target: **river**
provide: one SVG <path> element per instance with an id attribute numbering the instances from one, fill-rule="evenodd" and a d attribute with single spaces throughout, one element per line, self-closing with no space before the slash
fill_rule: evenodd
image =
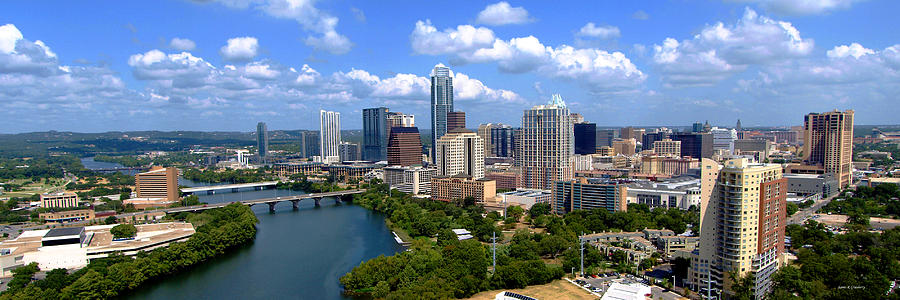
<path id="1" fill-rule="evenodd" d="M 336 204 L 334 199 L 323 199 L 320 207 L 315 207 L 313 201 L 301 201 L 299 211 L 293 211 L 290 203 L 279 203 L 274 214 L 269 214 L 267 205 L 257 205 L 252 208 L 260 220 L 255 242 L 198 266 L 156 282 L 149 283 L 125 298 L 134 299 L 347 299 L 339 282 L 340 277 L 362 262 L 380 255 L 391 255 L 402 250 L 384 224 L 384 216 L 350 203 Z M 215 203 L 283 196 L 303 193 L 283 190 L 250 190 L 237 193 L 226 193 L 211 195 L 199 195 L 201 202 Z M 205 185 L 180 178 L 179 183 L 185 186 Z"/>

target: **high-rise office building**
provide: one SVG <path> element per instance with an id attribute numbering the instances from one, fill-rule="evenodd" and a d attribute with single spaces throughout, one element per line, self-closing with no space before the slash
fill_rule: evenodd
<path id="1" fill-rule="evenodd" d="M 663 140 L 667 139 L 670 133 L 667 131 L 657 130 L 656 132 L 648 133 L 644 134 L 642 142 L 642 149 L 645 150 L 654 149 L 654 142 Z"/>
<path id="2" fill-rule="evenodd" d="M 713 154 L 713 142 L 712 135 L 708 133 L 690 133 L 681 132 L 672 134 L 668 137 L 674 141 L 681 141 L 681 156 L 689 156 L 693 158 L 711 158 Z"/>
<path id="3" fill-rule="evenodd" d="M 555 94 L 548 104 L 535 106 L 524 112 L 521 144 L 522 148 L 523 185 L 527 188 L 547 190 L 551 188 L 554 182 L 562 180 L 570 180 L 574 175 L 572 160 L 574 152 L 574 133 L 568 109 L 560 95 Z"/>
<path id="4" fill-rule="evenodd" d="M 582 122 L 573 124 L 574 138 L 574 153 L 584 155 L 596 153 L 597 144 L 596 137 L 597 139 L 596 127 L 595 123 Z"/>
<path id="5" fill-rule="evenodd" d="M 459 111 L 447 112 L 447 132 L 453 131 L 455 129 L 466 129 L 466 117 L 465 112 Z"/>
<path id="6" fill-rule="evenodd" d="M 323 163 L 336 163 L 340 161 L 340 153 L 339 146 L 341 142 L 341 134 L 340 113 L 331 111 L 320 110 L 320 158 Z"/>
<path id="7" fill-rule="evenodd" d="M 811 113 L 805 116 L 804 123 L 804 129 L 803 160 L 805 164 L 822 167 L 826 173 L 833 173 L 838 180 L 842 189 L 852 183 L 853 129 L 854 110 L 841 111 L 835 110 L 830 112 L 820 113 Z"/>
<path id="8" fill-rule="evenodd" d="M 714 127 L 709 130 L 709 132 L 712 136 L 713 140 L 713 151 L 722 150 L 729 154 L 734 154 L 734 142 L 737 138 L 737 131 L 733 129 L 730 129 Z"/>
<path id="9" fill-rule="evenodd" d="M 692 124 L 692 128 L 691 132 L 698 133 L 704 132 L 703 131 L 703 123 L 697 122 L 696 122 Z"/>
<path id="10" fill-rule="evenodd" d="M 512 140 L 513 144 L 513 148 L 514 166 L 520 167 L 524 165 L 524 149 L 523 144 L 524 134 L 524 130 L 520 128 L 516 128 L 518 129 L 513 129 L 513 138 Z"/>
<path id="11" fill-rule="evenodd" d="M 302 131 L 301 133 L 300 142 L 301 146 L 300 148 L 301 152 L 301 156 L 305 158 L 311 158 L 315 156 L 319 156 L 320 145 L 319 144 L 320 140 L 318 131 Z"/>
<path id="12" fill-rule="evenodd" d="M 421 138 L 417 127 L 393 127 L 390 131 L 390 137 L 388 142 L 387 155 L 388 164 L 392 166 L 405 166 L 422 165 L 422 147 Z"/>
<path id="13" fill-rule="evenodd" d="M 570 118 L 572 123 L 575 124 L 580 123 L 584 123 L 584 118 L 581 114 L 577 113 L 570 113 Z"/>
<path id="14" fill-rule="evenodd" d="M 484 142 L 484 151 L 485 157 L 492 157 L 497 156 L 493 153 L 493 149 L 492 142 L 493 140 L 491 135 L 492 133 L 492 128 L 496 125 L 492 123 L 488 123 L 486 124 L 480 124 L 477 130 L 478 137 L 481 137 Z"/>
<path id="15" fill-rule="evenodd" d="M 510 125 L 500 124 L 494 124 L 491 128 L 491 155 L 494 157 L 514 157 L 514 130 Z"/>
<path id="16" fill-rule="evenodd" d="M 475 133 L 465 129 L 456 129 L 449 132 L 440 138 L 435 146 L 436 156 L 435 158 L 438 169 L 437 175 L 446 176 L 455 176 L 461 174 L 467 175 L 475 179 L 480 179 L 484 177 L 484 149 L 482 139 Z"/>
<path id="17" fill-rule="evenodd" d="M 261 161 L 265 162 L 268 155 L 268 144 L 269 144 L 267 132 L 267 125 L 263 122 L 259 122 L 257 126 L 257 145 L 258 155 Z"/>
<path id="18" fill-rule="evenodd" d="M 362 159 L 372 161 L 381 161 L 386 159 L 387 153 L 387 148 L 389 124 L 387 119 L 389 110 L 385 107 L 379 107 L 377 108 L 369 108 L 363 109 L 363 150 Z"/>
<path id="19" fill-rule="evenodd" d="M 782 177 L 782 167 L 777 164 L 766 164 L 752 163 L 746 158 L 727 160 L 723 166 L 709 158 L 701 161 L 701 212 L 699 249 L 693 252 L 689 272 L 689 284 L 701 294 L 707 295 L 710 288 L 730 295 L 733 282 L 729 273 L 733 272 L 741 278 L 752 272 L 754 276 L 754 293 L 756 299 L 763 299 L 772 287 L 771 277 L 777 270 L 784 248 L 786 212 L 787 179 Z"/>
<path id="20" fill-rule="evenodd" d="M 598 148 L 603 146 L 612 147 L 612 143 L 614 139 L 618 137 L 618 130 L 608 129 L 601 130 L 597 130 L 597 135 L 596 142 Z"/>
<path id="21" fill-rule="evenodd" d="M 635 139 L 636 143 L 637 141 L 641 141 L 643 140 L 643 136 L 645 132 L 645 129 L 641 128 L 634 128 L 630 126 L 629 127 L 625 127 L 620 129 L 620 138 L 625 139 Z"/>
<path id="22" fill-rule="evenodd" d="M 629 156 L 636 154 L 636 141 L 632 137 L 627 139 L 618 139 L 614 140 L 612 148 L 614 149 L 615 153 L 624 155 Z"/>
<path id="23" fill-rule="evenodd" d="M 448 132 L 448 121 L 447 117 L 448 113 L 454 111 L 453 104 L 453 94 L 452 71 L 442 64 L 437 64 L 431 72 L 431 128 L 432 150 L 431 152 L 432 162 L 434 162 L 435 153 L 434 148 L 438 139 Z"/>
<path id="24" fill-rule="evenodd" d="M 660 156 L 679 157 L 681 156 L 681 141 L 674 141 L 670 139 L 665 139 L 660 141 L 655 141 L 653 144 L 653 151 Z"/>
<path id="25" fill-rule="evenodd" d="M 341 162 L 352 161 L 358 161 L 361 159 L 360 148 L 359 144 L 346 142 L 342 142 L 339 146 L 339 153 Z"/>
<path id="26" fill-rule="evenodd" d="M 415 123 L 415 119 L 414 115 L 401 113 L 402 112 L 387 112 L 387 124 L 388 130 L 393 127 L 412 127 L 416 126 Z"/>

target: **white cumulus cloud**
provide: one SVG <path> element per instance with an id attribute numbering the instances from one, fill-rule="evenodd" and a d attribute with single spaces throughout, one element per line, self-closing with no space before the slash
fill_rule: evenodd
<path id="1" fill-rule="evenodd" d="M 195 50 L 196 46 L 195 42 L 189 39 L 183 38 L 178 38 L 176 37 L 171 40 L 169 44 L 169 47 L 176 50 L 183 51 L 190 51 Z"/>
<path id="2" fill-rule="evenodd" d="M 841 9 L 849 8 L 854 3 L 864 1 L 862 0 L 735 0 L 739 2 L 754 3 L 759 5 L 763 8 L 769 11 L 781 14 L 800 15 L 822 14 Z"/>
<path id="3" fill-rule="evenodd" d="M 827 51 L 827 56 L 831 58 L 843 58 L 849 56 L 851 56 L 857 59 L 864 55 L 873 54 L 876 52 L 871 49 L 866 48 L 861 45 L 857 43 L 852 43 L 850 46 L 844 45 L 837 46 L 832 49 Z"/>
<path id="4" fill-rule="evenodd" d="M 570 80 L 587 85 L 593 90 L 599 91 L 612 88 L 618 89 L 637 86 L 647 78 L 622 52 L 610 52 L 594 48 L 577 48 L 566 45 L 554 47 L 545 45 L 537 38 L 533 36 L 520 37 L 507 40 L 497 38 L 489 28 L 462 25 L 440 31 L 427 21 L 418 21 L 411 37 L 412 48 L 416 54 L 449 55 L 451 63 L 457 65 L 476 63 L 495 63 L 501 71 L 511 73 L 536 72 L 542 75 Z"/>
<path id="5" fill-rule="evenodd" d="M 483 10 L 478 15 L 476 22 L 480 24 L 492 25 L 496 26 L 514 24 L 522 24 L 529 23 L 533 21 L 524 7 L 512 7 L 508 2 L 502 1 L 497 3 L 489 5 Z"/>
<path id="6" fill-rule="evenodd" d="M 235 8 L 244 9 L 255 9 L 274 17 L 295 20 L 306 31 L 313 33 L 304 39 L 305 44 L 317 50 L 325 51 L 334 54 L 344 54 L 350 51 L 354 45 L 347 37 L 337 32 L 338 18 L 320 10 L 315 5 L 316 0 L 218 0 L 224 5 Z"/>
<path id="7" fill-rule="evenodd" d="M 617 38 L 621 36 L 620 29 L 614 26 L 598 26 L 591 22 L 589 22 L 579 30 L 578 35 L 603 39 L 610 39 Z"/>
<path id="8" fill-rule="evenodd" d="M 254 37 L 238 37 L 234 38 L 228 39 L 227 44 L 220 49 L 220 53 L 226 60 L 235 61 L 246 61 L 250 60 L 256 56 L 259 47 L 258 40 Z"/>
<path id="9" fill-rule="evenodd" d="M 668 38 L 660 45 L 654 45 L 653 61 L 661 72 L 666 83 L 673 86 L 686 85 L 707 85 L 715 83 L 735 73 L 744 71 L 750 65 L 764 65 L 781 62 L 806 56 L 812 51 L 814 44 L 812 39 L 802 38 L 798 30 L 789 22 L 775 20 L 757 14 L 754 10 L 746 8 L 743 16 L 735 24 L 727 25 L 721 22 L 707 26 L 690 39 L 679 41 L 673 38 Z"/>

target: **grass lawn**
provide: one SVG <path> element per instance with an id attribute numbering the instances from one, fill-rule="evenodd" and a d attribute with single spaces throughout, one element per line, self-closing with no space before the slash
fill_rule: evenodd
<path id="1" fill-rule="evenodd" d="M 389 219 L 385 219 L 385 222 L 388 228 L 395 232 L 403 241 L 407 243 L 411 243 L 414 239 L 404 230 L 398 226 L 395 226 Z"/>
<path id="2" fill-rule="evenodd" d="M 540 299 L 558 299 L 562 300 L 573 299 L 596 299 L 596 297 L 576 286 L 564 280 L 557 280 L 544 285 L 529 286 L 523 289 L 501 290 L 497 290 L 482 292 L 474 295 L 468 299 L 487 300 L 493 299 L 497 294 L 503 291 L 508 291 Z"/>
<path id="3" fill-rule="evenodd" d="M 16 191 L 4 191 L 3 197 L 27 197 L 36 194 L 50 192 L 56 190 L 65 190 L 65 181 L 58 179 L 51 179 L 51 184 L 45 184 L 42 182 L 32 182 L 22 187 Z M 15 179 L 4 182 L 15 184 L 21 184 L 27 181 L 32 181 L 29 179 Z"/>

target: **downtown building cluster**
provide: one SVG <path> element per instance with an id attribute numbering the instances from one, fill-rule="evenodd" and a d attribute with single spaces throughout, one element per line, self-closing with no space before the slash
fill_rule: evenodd
<path id="1" fill-rule="evenodd" d="M 784 262 L 786 202 L 814 200 L 829 197 L 852 182 L 853 110 L 806 114 L 801 127 L 762 129 L 743 128 L 739 119 L 733 128 L 698 122 L 684 128 L 650 127 L 603 128 L 570 110 L 560 95 L 553 95 L 547 103 L 524 109 L 519 125 L 485 122 L 467 129 L 466 114 L 453 104 L 453 72 L 441 64 L 431 71 L 430 139 L 423 142 L 414 116 L 379 107 L 362 109 L 362 145 L 341 140 L 340 112 L 320 111 L 320 130 L 301 133 L 300 156 L 310 160 L 273 164 L 276 173 L 283 176 L 298 174 L 313 176 L 325 172 L 347 181 L 381 179 L 393 189 L 437 201 L 465 201 L 469 198 L 491 210 L 502 211 L 511 204 L 529 208 L 536 203 L 547 203 L 553 213 L 564 214 L 578 210 L 602 209 L 610 212 L 627 211 L 630 204 L 641 204 L 651 208 L 698 210 L 701 216 L 700 228 L 692 228 L 688 235 L 654 238 L 670 255 L 692 259 L 688 277 L 679 282 L 708 298 L 728 295 L 732 278 L 754 274 L 756 298 L 762 298 L 772 287 L 772 275 Z M 266 157 L 265 124 L 259 124 L 259 157 Z"/>

